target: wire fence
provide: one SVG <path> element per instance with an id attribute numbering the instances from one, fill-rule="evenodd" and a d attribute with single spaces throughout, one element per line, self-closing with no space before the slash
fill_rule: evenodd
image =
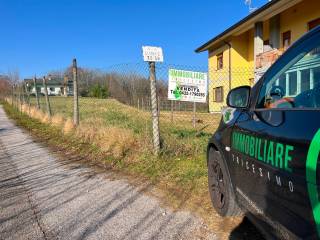
<path id="1" fill-rule="evenodd" d="M 147 63 L 139 63 L 135 64 L 123 64 L 115 65 L 105 69 L 93 69 L 77 68 L 76 74 L 79 97 L 79 126 L 75 126 L 74 117 L 74 67 L 70 67 L 63 70 L 50 73 L 43 79 L 26 79 L 22 82 L 10 85 L 10 89 L 2 93 L 2 97 L 9 103 L 33 117 L 49 122 L 54 125 L 62 127 L 64 131 L 75 131 L 76 127 L 90 131 L 92 136 L 83 135 L 87 139 L 94 138 L 101 131 L 117 131 L 121 132 L 130 130 L 130 134 L 141 136 L 145 140 L 145 144 L 152 146 L 152 121 L 151 112 L 152 100 L 150 92 L 149 67 Z M 197 137 L 202 136 L 199 147 L 204 148 L 209 137 L 218 126 L 221 118 L 221 111 L 226 105 L 226 97 L 229 90 L 242 85 L 253 85 L 254 71 L 250 68 L 228 69 L 209 69 L 205 67 L 195 67 L 165 64 L 156 64 L 155 71 L 156 75 L 157 109 L 159 121 L 161 147 L 164 148 L 187 136 L 189 141 L 193 141 Z M 208 79 L 205 102 L 192 102 L 168 100 L 168 89 L 169 69 L 178 69 L 187 71 L 207 73 Z M 120 141 L 126 141 L 125 137 Z"/>

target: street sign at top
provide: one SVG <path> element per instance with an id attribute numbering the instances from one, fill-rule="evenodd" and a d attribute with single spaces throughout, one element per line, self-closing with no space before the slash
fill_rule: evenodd
<path id="1" fill-rule="evenodd" d="M 145 46 L 142 47 L 143 53 L 144 61 L 149 62 L 163 62 L 163 52 L 161 47 Z"/>

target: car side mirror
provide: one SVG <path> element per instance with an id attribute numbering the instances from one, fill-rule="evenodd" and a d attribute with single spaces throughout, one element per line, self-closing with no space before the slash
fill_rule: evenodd
<path id="1" fill-rule="evenodd" d="M 246 108 L 249 106 L 250 98 L 251 87 L 249 86 L 243 86 L 232 89 L 228 94 L 227 99 L 227 105 L 232 108 Z"/>

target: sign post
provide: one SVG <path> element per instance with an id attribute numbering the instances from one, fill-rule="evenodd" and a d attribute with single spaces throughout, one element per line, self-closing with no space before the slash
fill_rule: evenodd
<path id="1" fill-rule="evenodd" d="M 158 47 L 144 46 L 142 47 L 143 53 L 144 61 L 149 63 L 149 73 L 151 97 L 151 108 L 152 116 L 153 138 L 153 142 L 154 152 L 157 156 L 158 155 L 160 150 L 160 140 L 159 121 L 158 100 L 157 96 L 156 87 L 156 81 L 155 62 L 163 62 L 163 56 L 162 49 Z"/>
<path id="2" fill-rule="evenodd" d="M 173 69 L 169 69 L 169 80 L 168 95 L 168 99 L 174 101 L 184 101 L 193 102 L 193 128 L 196 124 L 196 103 L 205 103 L 207 96 L 207 73 L 189 71 Z"/>

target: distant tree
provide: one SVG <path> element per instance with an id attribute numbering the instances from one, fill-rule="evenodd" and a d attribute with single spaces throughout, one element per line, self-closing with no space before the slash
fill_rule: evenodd
<path id="1" fill-rule="evenodd" d="M 98 84 L 91 86 L 89 92 L 89 96 L 91 97 L 103 99 L 107 98 L 109 94 L 108 91 L 107 87 L 103 86 L 99 84 Z"/>
<path id="2" fill-rule="evenodd" d="M 9 93 L 11 88 L 10 87 L 10 80 L 8 76 L 4 75 L 0 75 L 0 93 L 6 94 Z"/>
<path id="3" fill-rule="evenodd" d="M 15 84 L 17 84 L 19 82 L 20 78 L 19 70 L 17 69 L 10 69 L 7 74 L 10 82 L 12 85 Z"/>

